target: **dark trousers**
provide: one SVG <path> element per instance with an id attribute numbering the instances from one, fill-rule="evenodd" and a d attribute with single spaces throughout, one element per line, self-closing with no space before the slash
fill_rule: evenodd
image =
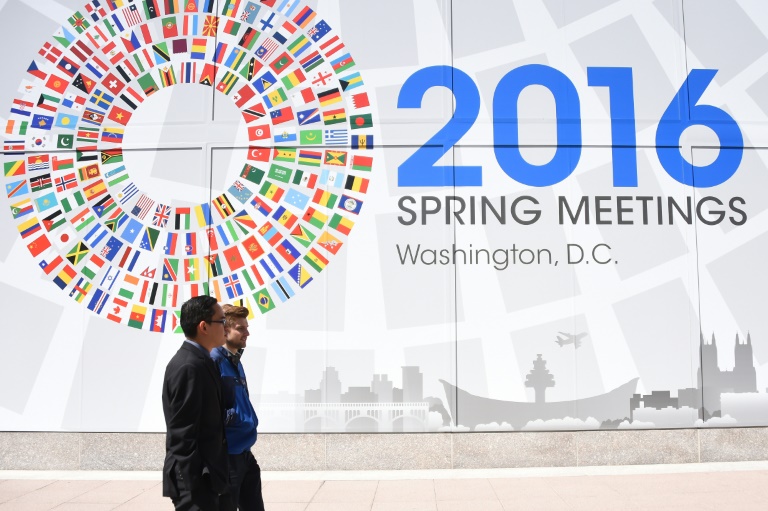
<path id="1" fill-rule="evenodd" d="M 175 486 L 179 493 L 178 498 L 170 498 L 177 511 L 235 511 L 235 504 L 231 495 L 227 493 L 220 495 L 211 489 L 210 482 L 204 476 L 196 487 L 189 490 L 182 483 L 180 484 L 177 478 Z"/>
<path id="2" fill-rule="evenodd" d="M 229 494 L 234 504 L 241 511 L 264 511 L 264 504 L 262 496 L 262 489 L 260 473 L 260 467 L 252 454 L 249 450 L 236 455 L 229 454 L 230 486 Z"/>
<path id="3" fill-rule="evenodd" d="M 207 484 L 203 483 L 199 487 L 190 491 L 186 490 L 179 490 L 179 498 L 173 498 L 172 501 L 175 507 L 176 511 L 234 511 L 235 507 L 230 494 L 219 495 L 209 489 Z"/>

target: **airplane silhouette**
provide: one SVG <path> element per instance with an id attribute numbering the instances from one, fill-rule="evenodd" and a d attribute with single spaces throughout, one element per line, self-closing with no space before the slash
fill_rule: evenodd
<path id="1" fill-rule="evenodd" d="M 581 346 L 581 338 L 589 334 L 585 333 L 571 334 L 563 332 L 558 332 L 557 340 L 555 342 L 561 347 L 570 344 L 574 344 L 576 349 Z"/>

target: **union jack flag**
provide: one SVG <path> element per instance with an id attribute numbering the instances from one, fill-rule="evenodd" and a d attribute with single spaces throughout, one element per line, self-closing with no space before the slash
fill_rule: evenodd
<path id="1" fill-rule="evenodd" d="M 152 222 L 153 225 L 163 228 L 165 227 L 169 219 L 171 212 L 171 207 L 163 204 L 158 204 Z"/>

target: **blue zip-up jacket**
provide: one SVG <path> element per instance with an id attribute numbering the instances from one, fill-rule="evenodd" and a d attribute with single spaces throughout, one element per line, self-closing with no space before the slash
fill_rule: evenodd
<path id="1" fill-rule="evenodd" d="M 222 385 L 222 396 L 226 410 L 225 431 L 229 454 L 240 454 L 248 450 L 255 444 L 257 437 L 258 418 L 250 401 L 247 383 L 242 363 L 238 362 L 236 367 L 227 355 L 228 353 L 224 345 L 211 350 L 211 356 L 218 367 L 221 375 Z"/>

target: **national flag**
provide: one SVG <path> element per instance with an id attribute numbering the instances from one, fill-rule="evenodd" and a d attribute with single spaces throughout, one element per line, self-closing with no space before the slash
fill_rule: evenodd
<path id="1" fill-rule="evenodd" d="M 241 109 L 241 113 L 246 123 L 253 122 L 260 119 L 266 115 L 266 112 L 262 103 L 260 101 L 252 105 Z"/>
<path id="2" fill-rule="evenodd" d="M 184 251 L 186 255 L 196 255 L 197 251 L 197 240 L 196 233 L 192 232 L 188 232 L 184 234 L 185 240 Z"/>
<path id="3" fill-rule="evenodd" d="M 374 135 L 352 135 L 350 140 L 352 149 L 357 149 L 368 150 L 374 148 Z"/>
<path id="4" fill-rule="evenodd" d="M 268 312 L 275 308 L 275 305 L 269 293 L 265 288 L 253 294 L 253 296 L 258 306 L 260 312 L 263 314 Z"/>
<path id="5" fill-rule="evenodd" d="M 188 259 L 184 259 L 184 280 L 187 282 L 200 280 L 201 277 L 200 272 L 200 260 L 197 258 L 190 258 Z"/>
<path id="6" fill-rule="evenodd" d="M 92 164 L 84 167 L 80 168 L 78 172 L 80 181 L 84 181 L 92 179 L 100 176 L 100 169 L 98 164 Z"/>
<path id="7" fill-rule="evenodd" d="M 329 62 L 337 74 L 338 74 L 354 66 L 355 62 L 349 53 L 347 53 Z"/>
<path id="8" fill-rule="evenodd" d="M 260 77 L 256 79 L 253 83 L 254 86 L 257 91 L 262 94 L 273 85 L 276 83 L 277 79 L 269 70 Z"/>
<path id="9" fill-rule="evenodd" d="M 66 288 L 71 282 L 77 274 L 76 270 L 70 266 L 66 265 L 63 268 L 52 281 L 62 290 Z"/>
<path id="10" fill-rule="evenodd" d="M 226 194 L 225 193 L 213 199 L 212 203 L 215 209 L 223 219 L 224 219 L 233 214 L 234 210 Z"/>
<path id="11" fill-rule="evenodd" d="M 259 192 L 262 196 L 274 202 L 278 202 L 283 195 L 285 191 L 280 187 L 274 184 L 269 181 L 265 181 L 261 188 Z"/>
<path id="12" fill-rule="evenodd" d="M 176 207 L 175 212 L 175 230 L 190 230 L 190 219 L 191 209 L 188 207 Z"/>
<path id="13" fill-rule="evenodd" d="M 63 113 L 58 113 L 55 123 L 55 126 L 63 129 L 74 130 L 76 126 L 77 122 L 77 116 L 69 114 Z"/>
<path id="14" fill-rule="evenodd" d="M 78 190 L 73 193 L 70 197 L 65 197 L 61 199 L 61 204 L 64 211 L 68 213 L 80 206 L 84 205 L 85 201 L 83 197 L 81 192 Z"/>
<path id="15" fill-rule="evenodd" d="M 291 107 L 284 107 L 270 112 L 270 116 L 273 125 L 277 125 L 294 120 L 294 115 Z"/>
<path id="16" fill-rule="evenodd" d="M 15 203 L 10 206 L 13 217 L 15 219 L 22 217 L 26 215 L 35 211 L 34 207 L 30 198 L 26 198 L 21 201 Z"/>
<path id="17" fill-rule="evenodd" d="M 371 114 L 362 114 L 358 115 L 350 115 L 350 126 L 352 130 L 357 129 L 368 128 L 372 127 L 372 119 Z"/>
<path id="18" fill-rule="evenodd" d="M 48 261 L 49 257 L 44 258 L 38 263 L 41 269 L 48 275 L 54 271 L 59 265 L 63 263 L 64 259 L 60 255 L 56 255 L 55 259 Z"/>
<path id="19" fill-rule="evenodd" d="M 261 71 L 263 64 L 254 57 L 250 57 L 242 67 L 240 71 L 240 75 L 244 78 L 249 81 L 253 80 L 257 72 Z"/>
<path id="20" fill-rule="evenodd" d="M 266 202 L 259 198 L 259 196 L 255 196 L 251 203 L 257 210 L 265 216 L 269 215 L 273 209 Z"/>
<path id="21" fill-rule="evenodd" d="M 225 94 L 229 94 L 237 82 L 238 78 L 233 72 L 227 71 L 224 75 L 219 83 L 216 87 L 216 89 Z"/>
<path id="22" fill-rule="evenodd" d="M 315 51 L 305 56 L 301 61 L 300 59 L 300 63 L 305 72 L 309 72 L 321 65 L 324 61 L 319 52 Z"/>
<path id="23" fill-rule="evenodd" d="M 354 109 L 358 109 L 370 106 L 368 95 L 364 92 L 365 93 L 360 93 L 352 95 L 352 102 Z"/>
<path id="24" fill-rule="evenodd" d="M 307 284 L 311 282 L 313 279 L 311 275 L 301 263 L 299 263 L 288 271 L 288 275 L 300 288 L 304 288 Z"/>
<path id="25" fill-rule="evenodd" d="M 327 259 L 319 252 L 315 248 L 311 248 L 308 253 L 304 256 L 304 260 L 317 271 L 320 272 L 325 268 L 328 263 L 328 259 Z"/>
<path id="26" fill-rule="evenodd" d="M 327 165 L 341 166 L 345 166 L 347 162 L 347 152 L 345 151 L 326 150 L 325 153 L 324 164 Z"/>
<path id="27" fill-rule="evenodd" d="M 49 42 L 45 42 L 42 47 L 37 53 L 47 60 L 52 63 L 56 63 L 58 59 L 62 57 L 63 53 L 60 48 L 54 45 Z"/>
<path id="28" fill-rule="evenodd" d="M 49 173 L 30 178 L 29 182 L 30 184 L 31 191 L 34 192 L 40 191 L 52 187 L 53 185 L 51 177 Z"/>
<path id="29" fill-rule="evenodd" d="M 335 129 L 325 130 L 325 145 L 347 145 L 347 134 L 348 132 L 346 128 L 339 128 Z"/>
<path id="30" fill-rule="evenodd" d="M 154 45 L 152 47 L 154 59 L 156 64 L 161 65 L 165 63 L 170 62 L 170 53 L 166 42 L 162 42 Z"/>
<path id="31" fill-rule="evenodd" d="M 228 193 L 229 193 L 238 201 L 243 204 L 247 203 L 253 194 L 253 192 L 246 187 L 242 182 L 236 180 L 232 186 L 228 189 Z"/>
<path id="32" fill-rule="evenodd" d="M 277 128 L 274 134 L 273 141 L 276 143 L 295 142 L 297 141 L 296 128 L 294 127 L 284 127 L 282 128 Z"/>
<path id="33" fill-rule="evenodd" d="M 321 20 L 311 28 L 306 34 L 311 37 L 313 41 L 317 42 L 325 36 L 329 31 L 330 33 L 331 27 L 323 20 Z"/>
<path id="34" fill-rule="evenodd" d="M 201 227 L 207 227 L 211 225 L 212 221 L 210 211 L 210 207 L 209 203 L 202 203 L 194 207 L 194 211 L 198 226 Z"/>
<path id="35" fill-rule="evenodd" d="M 215 80 L 215 76 L 217 71 L 215 64 L 209 63 L 205 63 L 200 75 L 199 83 L 205 85 L 212 86 Z"/>
<path id="36" fill-rule="evenodd" d="M 26 165 L 24 160 L 20 160 L 16 161 L 4 162 L 4 173 L 5 177 L 9 177 L 18 176 L 25 174 L 26 169 Z"/>
<path id="37" fill-rule="evenodd" d="M 302 33 L 297 39 L 290 44 L 287 48 L 295 57 L 298 57 L 306 50 L 311 47 L 311 43 Z"/>
<path id="38" fill-rule="evenodd" d="M 251 236 L 243 240 L 242 245 L 252 260 L 256 260 L 256 259 L 264 254 L 264 250 L 254 236 Z"/>
<path id="39" fill-rule="evenodd" d="M 171 214 L 171 208 L 170 206 L 158 203 L 152 221 L 152 225 L 154 225 L 163 228 L 166 226 Z"/>
<path id="40" fill-rule="evenodd" d="M 291 229 L 297 221 L 298 219 L 293 213 L 282 206 L 279 206 L 275 211 L 271 218 L 275 219 L 280 224 L 284 226 L 288 229 Z"/>
<path id="41" fill-rule="evenodd" d="M 238 296 L 241 296 L 243 292 L 242 287 L 240 283 L 237 273 L 223 277 L 223 283 L 229 299 L 233 299 Z"/>
<path id="42" fill-rule="evenodd" d="M 170 66 L 165 66 L 159 69 L 159 75 L 162 88 L 163 87 L 168 87 L 177 83 L 177 81 L 173 65 L 168 65 Z"/>
<path id="43" fill-rule="evenodd" d="M 178 36 L 178 29 L 175 15 L 162 19 L 162 25 L 163 37 L 166 39 L 174 38 Z"/>
<path id="44" fill-rule="evenodd" d="M 51 244 L 45 233 L 31 242 L 27 244 L 27 247 L 30 252 L 32 256 L 37 257 L 47 249 L 51 248 Z"/>
<path id="45" fill-rule="evenodd" d="M 286 196 L 286 203 L 295 207 L 300 210 L 304 209 L 309 201 L 309 196 L 308 196 L 301 192 L 292 188 L 288 192 Z M 314 188 L 317 175 L 306 172 L 297 170 L 292 183 L 310 188 Z"/>
<path id="46" fill-rule="evenodd" d="M 245 264 L 239 249 L 239 245 L 235 245 L 227 249 L 222 252 L 223 257 L 226 261 L 229 267 L 230 271 L 235 271 L 243 267 Z"/>
<path id="47" fill-rule="evenodd" d="M 82 121 L 88 124 L 99 126 L 101 125 L 104 119 L 104 112 L 90 107 L 85 109 L 82 117 Z"/>
<path id="48" fill-rule="evenodd" d="M 295 105 L 301 105 L 309 103 L 316 99 L 315 95 L 311 87 L 307 87 L 291 95 L 292 100 Z"/>
<path id="49" fill-rule="evenodd" d="M 31 127 L 43 130 L 51 130 L 54 124 L 54 117 L 45 115 L 34 114 L 32 118 Z"/>
<path id="50" fill-rule="evenodd" d="M 154 208 L 155 201 L 145 194 L 142 194 L 132 209 L 131 214 L 142 220 L 146 217 L 146 215 Z"/>
<path id="51" fill-rule="evenodd" d="M 284 70 L 293 63 L 293 59 L 289 55 L 287 52 L 283 52 L 283 53 L 270 63 L 270 67 L 274 70 L 276 74 L 280 74 Z"/>
<path id="52" fill-rule="evenodd" d="M 144 227 L 142 234 L 140 243 L 139 248 L 149 251 L 153 251 L 157 243 L 159 237 L 160 231 L 156 229 L 149 227 Z"/>
<path id="53" fill-rule="evenodd" d="M 205 59 L 207 47 L 207 38 L 193 38 L 192 43 L 190 54 L 190 58 L 194 59 L 198 59 L 202 60 Z"/>
<path id="54" fill-rule="evenodd" d="M 342 91 L 347 91 L 363 85 L 362 77 L 361 77 L 359 72 L 356 72 L 349 75 L 339 79 L 339 81 Z M 359 106 L 355 106 L 355 108 L 360 108 Z M 363 93 L 364 95 L 367 93 Z"/>
<path id="55" fill-rule="evenodd" d="M 163 260 L 162 281 L 176 281 L 179 267 L 179 259 L 167 259 L 167 258 Z"/>
<path id="56" fill-rule="evenodd" d="M 334 109 L 323 112 L 323 120 L 326 125 L 328 125 L 346 122 L 346 116 L 345 111 L 342 107 L 338 109 Z"/>
<path id="57" fill-rule="evenodd" d="M 108 113 L 107 117 L 111 120 L 125 126 L 130 120 L 132 113 L 117 106 L 113 106 Z"/>
<path id="58" fill-rule="evenodd" d="M 256 57 L 263 61 L 267 61 L 277 49 L 280 45 L 273 39 L 269 38 L 263 42 L 259 48 L 255 52 Z"/>
<path id="59" fill-rule="evenodd" d="M 133 304 L 131 309 L 131 313 L 128 320 L 128 326 L 134 328 L 138 329 L 142 329 L 144 321 L 146 317 L 147 311 L 147 307 L 139 304 Z"/>
<path id="60" fill-rule="evenodd" d="M 25 238 L 41 231 L 42 229 L 41 225 L 36 217 L 32 217 L 18 225 L 17 228 L 22 238 Z"/>
<path id="61" fill-rule="evenodd" d="M 47 210 L 59 204 L 56 196 L 54 190 L 44 195 L 38 197 L 34 200 L 36 208 L 38 212 L 42 212 Z"/>
<path id="62" fill-rule="evenodd" d="M 257 224 L 249 214 L 244 210 L 236 214 L 234 218 L 237 225 L 242 231 L 245 235 L 257 228 Z"/>
<path id="63" fill-rule="evenodd" d="M 89 254 L 90 248 L 82 241 L 78 241 L 67 254 L 66 259 L 75 266 Z"/>
<path id="64" fill-rule="evenodd" d="M 192 62 L 185 62 L 180 64 L 181 76 L 181 83 L 195 83 L 196 79 L 196 63 Z"/>
<path id="65" fill-rule="evenodd" d="M 291 236 L 297 241 L 305 247 L 308 247 L 316 237 L 311 231 L 301 224 L 299 222 L 290 232 Z"/>
<path id="66" fill-rule="evenodd" d="M 282 78 L 282 82 L 287 90 L 290 90 L 304 82 L 306 79 L 306 77 L 301 69 L 298 68 L 293 71 Z"/>
<path id="67" fill-rule="evenodd" d="M 248 136 L 250 141 L 269 139 L 271 138 L 271 126 L 268 124 L 264 125 L 248 126 Z"/>
<path id="68" fill-rule="evenodd" d="M 113 143 L 117 144 L 122 143 L 124 132 L 124 128 L 114 127 L 105 127 L 102 132 L 100 140 L 103 142 Z"/>
<path id="69" fill-rule="evenodd" d="M 270 222 L 266 222 L 258 231 L 261 236 L 271 245 L 273 246 L 282 239 L 282 235 L 277 228 L 273 226 Z"/>
<path id="70" fill-rule="evenodd" d="M 313 197 L 312 201 L 318 205 L 326 207 L 330 209 L 334 207 L 336 203 L 338 197 L 334 194 L 325 190 L 317 189 Z"/>
<path id="71" fill-rule="evenodd" d="M 264 101 L 268 108 L 272 109 L 271 108 L 284 102 L 287 100 L 287 96 L 282 88 L 277 88 L 276 90 L 268 94 L 263 97 Z"/>
<path id="72" fill-rule="evenodd" d="M 68 189 L 74 188 L 78 186 L 77 181 L 76 175 L 72 173 L 65 175 L 56 177 L 55 180 L 56 192 L 62 192 Z"/>
<path id="73" fill-rule="evenodd" d="M 307 25 L 315 18 L 316 14 L 312 9 L 307 6 L 305 6 L 296 16 L 293 20 L 293 22 L 302 28 L 306 28 Z M 286 12 L 286 16 L 290 15 Z M 292 9 L 296 6 L 294 5 Z M 283 2 L 284 5 L 286 2 Z"/>
<path id="74" fill-rule="evenodd" d="M 321 145 L 323 142 L 323 134 L 322 130 L 314 130 L 300 130 L 300 145 Z"/>
<path id="75" fill-rule="evenodd" d="M 138 78 L 139 85 L 146 96 L 149 97 L 159 89 L 152 75 L 148 73 Z"/>
<path id="76" fill-rule="evenodd" d="M 317 97 L 320 103 L 320 106 L 323 107 L 336 103 L 341 102 L 342 98 L 338 88 L 334 88 L 318 93 Z"/>
<path id="77" fill-rule="evenodd" d="M 257 184 L 261 183 L 262 180 L 265 175 L 264 171 L 252 166 L 248 164 L 245 164 L 240 174 L 240 177 L 244 178 L 251 182 Z"/>
<path id="78" fill-rule="evenodd" d="M 68 18 L 68 21 L 78 34 L 80 34 L 90 27 L 90 23 L 83 17 L 83 15 L 78 11 Z"/>
<path id="79" fill-rule="evenodd" d="M 373 158 L 368 156 L 353 155 L 351 168 L 354 170 L 367 171 L 371 171 L 373 162 Z"/>
<path id="80" fill-rule="evenodd" d="M 315 123 L 320 122 L 320 112 L 318 108 L 314 108 L 298 112 L 297 111 L 296 117 L 299 125 L 306 125 Z"/>
<path id="81" fill-rule="evenodd" d="M 328 220 L 327 216 L 319 211 L 315 210 L 313 207 L 309 207 L 303 215 L 302 220 L 309 223 L 317 228 L 322 229 Z"/>
<path id="82" fill-rule="evenodd" d="M 165 330 L 167 311 L 162 309 L 153 309 L 151 315 L 150 331 L 155 332 L 164 332 Z"/>

